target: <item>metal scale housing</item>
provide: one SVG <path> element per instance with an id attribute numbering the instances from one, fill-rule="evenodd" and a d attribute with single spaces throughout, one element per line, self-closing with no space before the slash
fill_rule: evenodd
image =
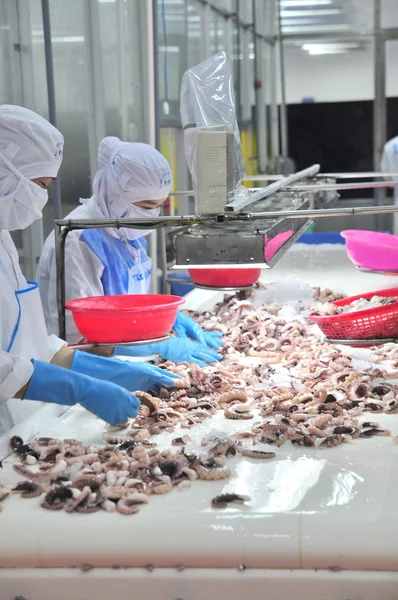
<path id="1" fill-rule="evenodd" d="M 308 228 L 314 222 L 310 219 L 289 219 L 281 217 L 272 219 L 258 219 L 251 221 L 226 222 L 218 223 L 215 218 L 214 223 L 203 225 L 196 225 L 175 236 L 176 266 L 187 268 L 193 266 L 210 268 L 220 266 L 249 266 L 254 265 L 264 268 L 272 268 L 291 246 Z M 251 214 L 266 212 L 328 208 L 338 200 L 339 194 L 332 190 L 322 190 L 314 192 L 281 191 L 255 203 L 251 208 Z M 317 180 L 318 185 L 335 183 L 334 179 L 327 178 Z"/>

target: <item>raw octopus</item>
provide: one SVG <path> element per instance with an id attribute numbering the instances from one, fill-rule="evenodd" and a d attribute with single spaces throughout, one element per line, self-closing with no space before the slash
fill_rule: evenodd
<path id="1" fill-rule="evenodd" d="M 398 297 L 386 297 L 374 296 L 370 298 L 360 298 L 344 306 L 340 306 L 333 304 L 319 304 L 313 307 L 310 311 L 311 314 L 321 316 L 329 316 L 346 313 L 350 313 L 379 307 L 395 303 L 398 301 Z"/>
<path id="2" fill-rule="evenodd" d="M 0 503 L 16 493 L 25 498 L 36 498 L 44 509 L 90 514 L 102 510 L 128 515 L 138 513 L 141 507 L 149 502 L 150 496 L 186 489 L 196 480 L 214 481 L 227 479 L 231 473 L 227 460 L 240 455 L 243 460 L 271 460 L 278 454 L 278 448 L 286 442 L 310 448 L 332 448 L 355 439 L 391 434 L 388 430 L 381 428 L 372 414 L 366 422 L 358 420 L 362 413 L 398 413 L 398 387 L 387 381 L 398 379 L 398 346 L 390 344 L 374 348 L 371 362 L 365 363 L 362 370 L 355 369 L 351 358 L 335 347 L 323 343 L 316 326 L 307 324 L 306 309 L 301 303 L 297 305 L 297 318 L 287 321 L 280 316 L 282 305 L 275 303 L 256 308 L 251 291 L 225 297 L 211 312 L 191 313 L 206 331 L 219 330 L 224 334 L 224 362 L 203 368 L 187 363 L 158 362 L 160 366 L 182 375 L 178 388 L 161 390 L 156 393 L 136 392 L 142 402 L 136 419 L 103 436 L 103 444 L 87 445 L 72 439 L 38 438 L 26 443 L 17 436 L 11 438 L 10 445 L 19 462 L 13 469 L 22 478 L 12 490 L 0 485 Z M 225 417 L 225 427 L 204 437 L 199 450 L 190 450 L 190 430 L 204 421 L 211 420 L 216 414 Z M 222 508 L 231 501 L 245 501 L 238 491 L 213 499 L 212 507 Z M 340 297 L 329 290 L 314 289 L 314 298 L 320 302 L 330 302 Z M 172 433 L 170 447 L 161 451 L 157 446 L 156 436 L 164 431 Z M 234 434 L 228 433 L 230 419 L 245 421 L 245 429 Z M 286 384 L 274 380 L 278 373 L 284 373 Z"/>

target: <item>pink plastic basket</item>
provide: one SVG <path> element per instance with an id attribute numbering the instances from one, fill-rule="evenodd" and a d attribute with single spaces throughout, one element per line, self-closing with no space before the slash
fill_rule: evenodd
<path id="1" fill-rule="evenodd" d="M 350 339 L 360 340 L 373 339 L 394 338 L 398 337 L 398 301 L 388 305 L 350 313 L 328 316 L 309 315 L 309 320 L 317 324 L 326 337 L 330 339 L 339 339 L 343 340 Z M 372 298 L 373 296 L 390 297 L 398 296 L 398 288 L 391 288 L 358 295 L 333 302 L 336 306 L 345 306 L 350 304 L 354 301 L 363 298 Z"/>
<path id="2" fill-rule="evenodd" d="M 347 253 L 352 262 L 358 266 L 371 270 L 380 271 L 394 271 L 398 270 L 398 236 L 390 234 L 370 231 L 352 230 L 341 231 L 342 236 L 346 241 L 346 247 Z"/>

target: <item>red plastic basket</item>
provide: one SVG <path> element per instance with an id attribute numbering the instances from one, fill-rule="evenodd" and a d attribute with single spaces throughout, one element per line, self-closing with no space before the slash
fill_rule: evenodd
<path id="1" fill-rule="evenodd" d="M 153 294 L 131 294 L 129 295 L 116 295 L 81 298 L 68 301 L 65 305 L 66 309 L 71 310 L 75 324 L 79 332 L 88 342 L 97 343 L 118 343 L 150 340 L 164 337 L 168 335 L 172 329 L 177 315 L 178 306 L 185 302 L 180 296 Z"/>
<path id="2" fill-rule="evenodd" d="M 398 301 L 391 304 L 350 313 L 328 316 L 309 315 L 309 320 L 317 324 L 326 337 L 330 339 L 353 339 L 358 340 L 392 338 L 398 337 Z M 398 296 L 398 288 L 391 288 L 358 295 L 333 302 L 336 306 L 345 306 L 350 304 L 354 301 L 363 298 L 372 298 L 373 296 L 390 297 Z"/>

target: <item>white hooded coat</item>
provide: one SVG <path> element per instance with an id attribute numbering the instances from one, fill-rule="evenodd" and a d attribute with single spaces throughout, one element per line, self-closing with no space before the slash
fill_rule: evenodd
<path id="1" fill-rule="evenodd" d="M 398 172 L 398 136 L 393 138 L 386 143 L 384 147 L 380 167 L 382 172 Z M 393 213 L 392 217 L 393 221 L 392 233 L 398 236 L 398 213 Z M 394 204 L 398 206 L 398 187 L 394 187 Z M 398 178 L 392 178 L 395 182 Z"/>
<path id="2" fill-rule="evenodd" d="M 35 113 L 19 106 L 3 105 L 0 109 L 0 315 L 0 337 L 1 341 L 0 364 L 0 435 L 41 406 L 38 402 L 20 401 L 12 398 L 29 380 L 33 372 L 32 358 L 49 362 L 66 343 L 55 336 L 48 336 L 45 327 L 43 313 L 36 284 L 28 283 L 21 272 L 18 253 L 8 231 L 19 229 L 24 229 L 41 216 L 41 212 L 48 198 L 48 192 L 30 180 L 41 177 L 56 177 L 62 160 L 63 152 L 63 138 L 60 132 L 47 121 Z"/>
<path id="3" fill-rule="evenodd" d="M 150 230 L 118 229 L 102 229 L 74 230 L 68 234 L 65 247 L 66 302 L 73 298 L 132 293 L 147 293 L 151 275 L 151 261 L 147 254 L 147 242 L 145 238 Z M 95 176 L 93 187 L 93 195 L 65 217 L 75 219 L 128 218 L 149 218 L 160 215 L 160 208 L 144 209 L 134 205 L 137 201 L 160 200 L 167 198 L 171 188 L 171 174 L 168 162 L 156 149 L 146 144 L 122 142 L 117 137 L 107 137 L 100 144 L 98 155 L 100 169 Z M 51 234 L 45 242 L 39 264 L 37 274 L 48 332 L 58 333 L 56 290 L 55 234 Z M 75 343 L 82 339 L 74 324 L 71 314 L 66 310 L 66 338 L 69 343 Z"/>

